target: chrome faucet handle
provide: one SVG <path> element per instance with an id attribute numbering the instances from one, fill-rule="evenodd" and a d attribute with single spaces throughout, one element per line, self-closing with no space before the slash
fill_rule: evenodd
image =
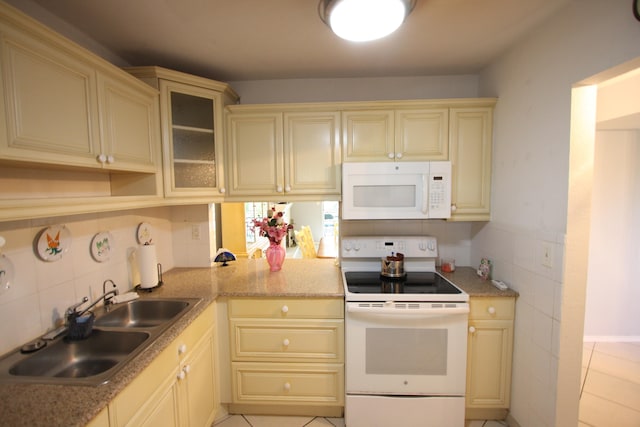
<path id="1" fill-rule="evenodd" d="M 80 306 L 85 303 L 89 301 L 88 297 L 85 296 L 82 300 L 82 301 L 75 304 L 66 309 L 66 313 L 67 315 L 71 315 L 76 312 L 76 309 Z"/>

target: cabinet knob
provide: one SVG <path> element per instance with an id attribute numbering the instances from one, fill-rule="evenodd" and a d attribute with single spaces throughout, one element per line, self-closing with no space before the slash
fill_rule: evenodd
<path id="1" fill-rule="evenodd" d="M 290 310 L 289 309 L 287 305 L 283 305 L 281 309 L 282 313 L 286 313 Z"/>
<path id="2" fill-rule="evenodd" d="M 393 159 L 395 156 L 395 154 L 390 152 L 389 154 L 388 152 L 388 157 L 389 159 Z"/>
<path id="3" fill-rule="evenodd" d="M 495 307 L 492 306 L 487 309 L 487 310 L 489 314 L 495 314 L 496 312 L 496 311 Z"/>
<path id="4" fill-rule="evenodd" d="M 285 187 L 285 192 L 290 192 L 292 188 L 290 188 L 292 187 L 288 185 L 286 186 Z"/>
<path id="5" fill-rule="evenodd" d="M 188 364 L 184 366 L 182 370 L 185 374 L 189 374 L 190 370 L 191 369 L 189 364 Z"/>
<path id="6" fill-rule="evenodd" d="M 180 380 L 184 380 L 186 376 L 186 373 L 184 371 L 180 370 L 177 375 L 177 379 Z"/>
<path id="7" fill-rule="evenodd" d="M 457 210 L 457 206 L 454 204 L 452 205 L 451 206 L 451 211 L 454 212 Z"/>
<path id="8" fill-rule="evenodd" d="M 283 342 L 283 346 L 285 346 L 286 347 L 290 345 L 290 343 L 289 339 L 284 339 Z"/>
<path id="9" fill-rule="evenodd" d="M 402 153 L 396 153 L 396 156 L 394 156 L 398 159 L 402 159 L 403 155 Z"/>
<path id="10" fill-rule="evenodd" d="M 283 192 L 283 187 L 279 185 L 278 185 L 276 189 L 276 192 L 281 193 Z"/>
<path id="11" fill-rule="evenodd" d="M 107 156 L 105 154 L 101 154 L 97 156 L 97 158 L 98 162 L 103 163 L 105 163 L 107 160 Z"/>
<path id="12" fill-rule="evenodd" d="M 187 348 L 186 344 L 181 344 L 178 348 L 178 354 L 182 355 L 182 354 L 186 353 L 187 349 Z"/>
<path id="13" fill-rule="evenodd" d="M 110 155 L 108 155 L 106 161 L 109 164 L 111 164 L 115 162 L 115 160 L 114 156 Z"/>
<path id="14" fill-rule="evenodd" d="M 476 329 L 475 327 L 471 326 L 469 327 L 469 331 L 471 334 L 475 333 Z"/>
<path id="15" fill-rule="evenodd" d="M 219 190 L 219 191 L 221 194 L 225 194 L 226 193 L 226 189 L 223 187 L 222 186 Z"/>
<path id="16" fill-rule="evenodd" d="M 291 384 L 288 382 L 286 382 L 283 386 L 283 387 L 285 391 L 289 391 L 291 388 Z"/>

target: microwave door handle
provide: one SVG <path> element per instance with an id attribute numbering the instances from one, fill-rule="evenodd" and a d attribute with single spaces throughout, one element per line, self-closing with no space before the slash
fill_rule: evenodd
<path id="1" fill-rule="evenodd" d="M 428 215 L 428 209 L 429 181 L 429 177 L 423 173 L 422 178 L 423 193 L 422 198 L 422 208 L 421 210 L 424 215 Z"/>

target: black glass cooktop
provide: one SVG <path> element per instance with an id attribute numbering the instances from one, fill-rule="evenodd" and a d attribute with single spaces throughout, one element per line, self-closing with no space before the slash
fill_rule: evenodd
<path id="1" fill-rule="evenodd" d="M 391 278 L 383 276 L 378 272 L 345 272 L 345 277 L 349 293 L 370 294 L 383 294 L 387 293 L 404 294 L 462 294 L 461 290 L 452 284 L 437 273 L 433 272 L 411 272 L 400 278 Z"/>

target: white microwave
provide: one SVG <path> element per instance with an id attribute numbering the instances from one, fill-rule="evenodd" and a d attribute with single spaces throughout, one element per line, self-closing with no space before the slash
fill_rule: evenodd
<path id="1" fill-rule="evenodd" d="M 342 168 L 342 219 L 348 220 L 355 219 L 445 219 L 451 216 L 451 163 L 447 161 L 432 161 L 430 162 L 377 162 L 343 163 Z"/>

